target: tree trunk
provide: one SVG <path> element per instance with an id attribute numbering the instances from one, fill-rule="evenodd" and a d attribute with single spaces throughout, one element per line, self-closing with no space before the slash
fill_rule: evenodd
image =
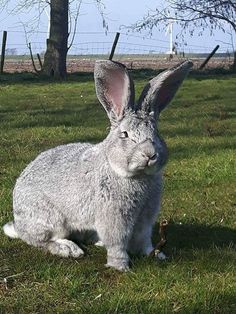
<path id="1" fill-rule="evenodd" d="M 236 72 L 236 51 L 234 51 L 234 61 L 232 66 L 232 70 L 235 74 Z"/>
<path id="2" fill-rule="evenodd" d="M 66 74 L 66 59 L 68 48 L 68 18 L 69 0 L 51 0 L 50 5 L 50 32 L 49 39 L 47 39 L 47 49 L 44 58 L 44 62 L 42 72 L 46 75 L 59 78 L 63 78 Z"/>

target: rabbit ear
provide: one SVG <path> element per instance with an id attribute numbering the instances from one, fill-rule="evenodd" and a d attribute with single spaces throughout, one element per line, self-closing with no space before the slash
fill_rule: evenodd
<path id="1" fill-rule="evenodd" d="M 186 61 L 172 68 L 161 73 L 156 77 L 151 80 L 144 88 L 142 93 L 138 101 L 136 111 L 141 109 L 149 113 L 153 111 L 156 118 L 157 118 L 160 112 L 167 106 L 174 96 L 193 64 L 191 61 Z"/>
<path id="2" fill-rule="evenodd" d="M 95 66 L 94 74 L 96 91 L 98 99 L 104 107 L 110 119 L 118 120 L 122 118 L 126 109 L 133 107 L 134 103 L 134 85 L 132 79 L 131 79 L 125 66 L 120 63 L 112 61 L 96 61 Z"/>

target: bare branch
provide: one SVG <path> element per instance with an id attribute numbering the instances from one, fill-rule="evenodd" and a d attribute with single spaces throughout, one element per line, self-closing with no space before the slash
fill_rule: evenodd
<path id="1" fill-rule="evenodd" d="M 72 38 L 70 44 L 68 46 L 68 50 L 70 49 L 74 41 L 76 33 L 77 28 L 77 24 L 80 12 L 81 4 L 82 4 L 82 0 L 79 0 L 79 3 L 77 7 L 76 12 L 74 19 L 74 28 Z M 72 26 L 72 20 L 70 23 L 70 29 Z M 70 34 L 71 30 L 71 28 L 69 32 Z"/>
<path id="2" fill-rule="evenodd" d="M 39 72 L 36 67 L 35 64 L 33 55 L 31 45 L 31 43 L 28 43 L 28 48 L 30 52 L 30 55 L 33 67 L 36 73 L 40 73 Z"/>
<path id="3" fill-rule="evenodd" d="M 200 36 L 205 29 L 209 29 L 212 35 L 216 28 L 220 29 L 225 32 L 225 23 L 231 26 L 236 33 L 236 0 L 197 0 L 199 1 L 191 0 L 166 0 L 166 7 L 162 8 L 157 8 L 148 11 L 148 12 L 141 20 L 130 26 L 126 27 L 129 31 L 137 31 L 148 30 L 151 35 L 153 30 L 156 26 L 159 30 L 166 27 L 170 21 L 175 21 L 182 29 L 180 33 L 181 35 L 188 30 L 191 36 L 192 35 L 197 32 Z"/>

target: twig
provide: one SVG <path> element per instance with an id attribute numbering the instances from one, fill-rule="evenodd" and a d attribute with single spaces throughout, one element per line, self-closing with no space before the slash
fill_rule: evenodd
<path id="1" fill-rule="evenodd" d="M 8 287 L 8 279 L 20 276 L 21 275 L 25 273 L 23 272 L 20 273 L 4 277 L 3 279 L 0 279 L 0 283 L 4 283 L 2 284 L 4 285 L 6 290 L 10 289 Z"/>
<path id="2" fill-rule="evenodd" d="M 157 257 L 159 253 L 161 253 L 163 249 L 167 242 L 166 232 L 166 228 L 168 224 L 168 221 L 166 220 L 164 220 L 160 222 L 159 233 L 160 237 L 160 241 L 158 242 L 153 250 L 150 254 L 150 256 Z"/>
<path id="3" fill-rule="evenodd" d="M 41 71 L 38 71 L 35 65 L 34 59 L 33 56 L 31 45 L 31 43 L 28 43 L 28 47 L 30 52 L 31 59 L 33 67 L 36 73 L 39 73 Z"/>
<path id="4" fill-rule="evenodd" d="M 24 274 L 24 272 L 20 272 L 22 273 L 19 273 L 4 277 L 1 281 L 2 281 L 2 282 L 10 278 L 12 278 L 20 276 L 20 275 Z"/>

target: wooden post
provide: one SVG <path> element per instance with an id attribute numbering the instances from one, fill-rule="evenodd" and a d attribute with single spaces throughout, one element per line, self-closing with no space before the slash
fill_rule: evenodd
<path id="1" fill-rule="evenodd" d="M 213 56 L 217 50 L 218 50 L 220 46 L 218 44 L 208 56 L 205 60 L 201 65 L 199 68 L 199 69 L 203 69 L 209 61 Z"/>
<path id="2" fill-rule="evenodd" d="M 109 58 L 109 60 L 112 60 L 114 55 L 115 50 L 119 39 L 120 34 L 121 33 L 117 32 L 112 46 L 111 52 Z"/>
<path id="3" fill-rule="evenodd" d="M 37 57 L 40 65 L 41 70 L 42 70 L 42 66 L 43 67 L 41 59 L 40 54 L 37 53 Z"/>
<path id="4" fill-rule="evenodd" d="M 1 59 L 0 72 L 2 75 L 4 66 L 5 54 L 6 45 L 7 37 L 7 31 L 4 31 L 3 34 L 2 44 Z"/>

